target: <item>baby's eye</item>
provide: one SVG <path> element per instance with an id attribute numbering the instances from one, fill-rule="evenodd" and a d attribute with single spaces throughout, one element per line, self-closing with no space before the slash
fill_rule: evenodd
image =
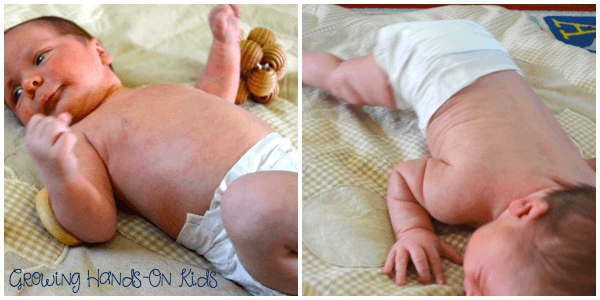
<path id="1" fill-rule="evenodd" d="M 19 89 L 16 89 L 13 95 L 15 102 L 19 100 L 21 95 L 23 91 L 23 89 L 21 88 L 17 88 Z"/>
<path id="2" fill-rule="evenodd" d="M 42 53 L 44 54 L 39 55 L 36 60 L 36 65 L 38 65 L 44 60 L 46 53 Z"/>

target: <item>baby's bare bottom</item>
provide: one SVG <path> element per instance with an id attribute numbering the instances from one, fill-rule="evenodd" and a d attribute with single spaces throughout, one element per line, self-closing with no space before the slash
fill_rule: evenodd
<path id="1" fill-rule="evenodd" d="M 224 225 L 233 244 L 240 261 L 246 270 L 255 280 L 272 289 L 291 295 L 297 295 L 298 285 L 298 173 L 282 171 L 264 171 L 244 175 L 235 180 L 228 189 L 224 192 L 221 203 L 221 209 Z"/>
<path id="2" fill-rule="evenodd" d="M 394 93 L 391 87 L 388 83 L 388 78 L 386 74 L 376 61 L 373 53 L 357 58 L 346 60 L 342 60 L 335 56 L 328 53 L 308 52 L 303 49 L 303 72 L 302 79 L 303 83 L 323 90 L 351 104 L 383 106 L 397 109 L 394 97 Z"/>

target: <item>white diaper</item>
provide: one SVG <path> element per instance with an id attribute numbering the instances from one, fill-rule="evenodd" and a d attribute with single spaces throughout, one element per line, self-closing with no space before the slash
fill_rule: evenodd
<path id="1" fill-rule="evenodd" d="M 252 278 L 242 266 L 222 222 L 220 204 L 223 193 L 234 180 L 245 174 L 263 171 L 276 170 L 298 172 L 298 152 L 291 144 L 289 139 L 285 139 L 276 133 L 271 133 L 245 153 L 226 175 L 215 192 L 210 208 L 203 217 L 188 213 L 186 223 L 177 238 L 177 242 L 197 252 L 211 262 L 216 269 L 223 277 L 236 282 L 242 286 L 250 293 L 256 295 L 280 295 L 282 294 L 264 286 Z"/>
<path id="2" fill-rule="evenodd" d="M 394 92 L 398 109 L 414 109 L 419 117 L 419 128 L 425 129 L 431 117 L 443 103 L 462 89 L 473 83 L 480 77 L 503 70 L 514 70 L 523 75 L 518 67 L 498 41 L 482 26 L 467 20 L 443 20 L 439 21 L 427 21 L 407 22 L 391 25 L 379 30 L 374 54 L 377 62 L 386 72 Z"/>

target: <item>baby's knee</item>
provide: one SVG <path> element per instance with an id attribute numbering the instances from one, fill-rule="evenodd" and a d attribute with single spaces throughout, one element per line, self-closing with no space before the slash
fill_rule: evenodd
<path id="1" fill-rule="evenodd" d="M 253 173 L 242 176 L 235 180 L 228 188 L 223 195 L 221 206 L 222 215 L 226 229 L 231 232 L 246 236 L 251 236 L 266 231 L 274 230 L 279 226 L 288 226 L 292 221 L 293 215 L 297 225 L 298 173 L 286 172 L 274 172 L 270 171 Z"/>

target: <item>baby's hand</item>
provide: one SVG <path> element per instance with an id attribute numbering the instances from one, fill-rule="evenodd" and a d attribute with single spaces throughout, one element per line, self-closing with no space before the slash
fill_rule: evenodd
<path id="1" fill-rule="evenodd" d="M 390 251 L 383 269 L 383 273 L 388 275 L 393 279 L 393 270 L 395 270 L 395 284 L 399 286 L 406 284 L 406 272 L 409 260 L 411 257 L 423 284 L 428 284 L 432 283 L 430 269 L 433 271 L 437 284 L 445 284 L 444 272 L 440 255 L 453 261 L 458 264 L 462 264 L 462 257 L 458 251 L 431 232 L 427 230 L 419 228 L 415 228 L 405 232 L 399 238 Z"/>
<path id="2" fill-rule="evenodd" d="M 239 42 L 240 30 L 236 21 L 242 17 L 241 9 L 239 5 L 227 5 L 219 4 L 211 12 L 209 16 L 209 24 L 214 38 L 219 41 L 224 43 L 235 42 L 235 43 Z"/>
<path id="3" fill-rule="evenodd" d="M 76 136 L 71 131 L 69 125 L 72 119 L 70 113 L 62 113 L 58 117 L 44 116 L 41 114 L 34 115 L 28 122 L 26 130 L 26 146 L 29 153 L 37 163 L 42 173 L 46 173 L 49 176 L 69 176 L 75 173 L 77 169 L 77 160 L 73 152 L 73 149 L 77 141 Z"/>

